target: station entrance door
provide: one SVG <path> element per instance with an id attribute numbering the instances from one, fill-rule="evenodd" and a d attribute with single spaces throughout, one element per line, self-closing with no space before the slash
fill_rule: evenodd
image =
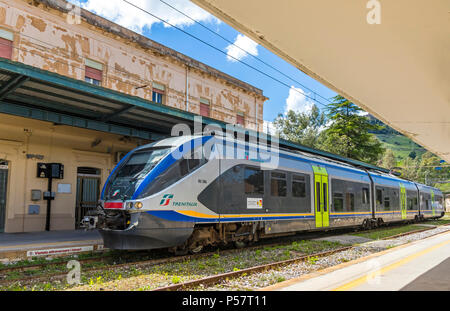
<path id="1" fill-rule="evenodd" d="M 79 167 L 77 171 L 77 189 L 76 210 L 75 217 L 76 223 L 75 225 L 76 229 L 80 229 L 81 220 L 85 217 L 96 211 L 97 206 L 100 195 L 101 173 L 100 169 L 85 167 Z"/>
<path id="2" fill-rule="evenodd" d="M 6 211 L 8 180 L 8 170 L 9 172 L 8 162 L 0 160 L 0 233 L 4 232 L 5 229 Z"/>

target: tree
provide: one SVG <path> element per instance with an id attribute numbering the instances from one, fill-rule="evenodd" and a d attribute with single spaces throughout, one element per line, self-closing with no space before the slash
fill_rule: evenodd
<path id="1" fill-rule="evenodd" d="M 392 150 L 391 149 L 387 149 L 384 154 L 382 159 L 379 163 L 380 166 L 385 168 L 387 169 L 391 169 L 397 166 L 397 161 L 395 156 Z"/>
<path id="2" fill-rule="evenodd" d="M 440 163 L 441 159 L 430 152 L 426 152 L 422 157 L 420 162 L 420 166 L 418 170 L 417 176 L 417 180 L 422 183 L 433 181 L 450 180 L 450 167 L 446 166 L 443 167 Z M 442 169 L 440 170 L 436 170 L 437 167 L 442 167 Z"/>
<path id="3" fill-rule="evenodd" d="M 413 151 L 409 154 L 409 158 L 414 159 L 412 160 L 416 159 L 417 155 L 418 154 L 414 151 Z"/>
<path id="4" fill-rule="evenodd" d="M 420 166 L 420 162 L 417 160 L 408 157 L 404 160 L 403 164 L 402 177 L 409 180 L 416 181 L 417 181 L 418 177 L 418 171 Z"/>
<path id="5" fill-rule="evenodd" d="M 343 97 L 339 95 L 333 98 L 333 102 L 328 105 L 328 118 L 332 123 L 328 129 L 322 132 L 321 137 L 321 148 L 327 151 L 350 158 L 373 164 L 376 164 L 385 151 L 381 143 L 371 132 L 379 131 L 383 128 L 376 124 L 371 123 L 368 117 L 361 114 L 364 111 Z"/>
<path id="6" fill-rule="evenodd" d="M 318 109 L 316 105 L 314 105 L 309 113 L 297 113 L 291 109 L 284 117 L 281 113 L 275 120 L 274 125 L 280 137 L 287 140 L 312 148 L 317 148 L 320 132 L 325 124 L 325 114 Z"/>

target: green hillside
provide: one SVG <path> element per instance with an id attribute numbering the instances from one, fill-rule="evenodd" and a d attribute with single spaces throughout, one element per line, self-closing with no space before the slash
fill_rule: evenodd
<path id="1" fill-rule="evenodd" d="M 394 134 L 375 134 L 378 139 L 382 142 L 384 148 L 391 149 L 396 157 L 400 165 L 405 158 L 409 157 L 411 152 L 415 152 L 418 159 L 427 151 L 425 149 L 418 145 L 408 138 L 402 135 Z"/>

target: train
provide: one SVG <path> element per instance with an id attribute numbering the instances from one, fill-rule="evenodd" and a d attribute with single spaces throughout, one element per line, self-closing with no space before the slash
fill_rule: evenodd
<path id="1" fill-rule="evenodd" d="M 91 229 L 98 229 L 103 238 L 106 248 L 123 250 L 145 250 L 166 248 L 178 254 L 201 252 L 207 246 L 230 244 L 241 247 L 264 238 L 349 227 L 361 227 L 369 229 L 393 222 L 410 222 L 440 218 L 445 215 L 443 193 L 438 189 L 403 179 L 392 173 L 358 166 L 307 152 L 264 146 L 259 143 L 237 140 L 233 137 L 212 135 L 193 135 L 168 138 L 137 148 L 126 155 L 112 171 L 104 186 L 97 211 L 83 220 L 83 224 Z M 276 159 L 275 165 L 269 165 L 268 160 Z"/>

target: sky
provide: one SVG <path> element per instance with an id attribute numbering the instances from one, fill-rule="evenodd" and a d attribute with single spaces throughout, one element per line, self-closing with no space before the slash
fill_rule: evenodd
<path id="1" fill-rule="evenodd" d="M 175 50 L 248 83 L 262 90 L 265 96 L 270 99 L 264 104 L 264 121 L 272 122 L 280 113 L 284 113 L 291 109 L 300 112 L 309 111 L 314 103 L 308 96 L 314 97 L 313 91 L 327 99 L 334 97 L 336 93 L 327 88 L 252 40 L 205 11 L 188 0 L 110 0 L 106 1 L 92 0 L 69 0 L 69 1 L 105 18 L 134 31 Z M 217 48 L 219 51 L 162 22 L 156 18 L 130 5 L 126 1 L 130 2 L 139 7 L 161 18 Z M 205 25 L 235 44 L 233 45 L 205 29 L 164 3 L 165 2 Z M 257 57 L 296 81 L 296 83 L 258 61 L 250 55 Z M 246 66 L 238 61 L 244 62 L 281 81 L 284 85 Z"/>

